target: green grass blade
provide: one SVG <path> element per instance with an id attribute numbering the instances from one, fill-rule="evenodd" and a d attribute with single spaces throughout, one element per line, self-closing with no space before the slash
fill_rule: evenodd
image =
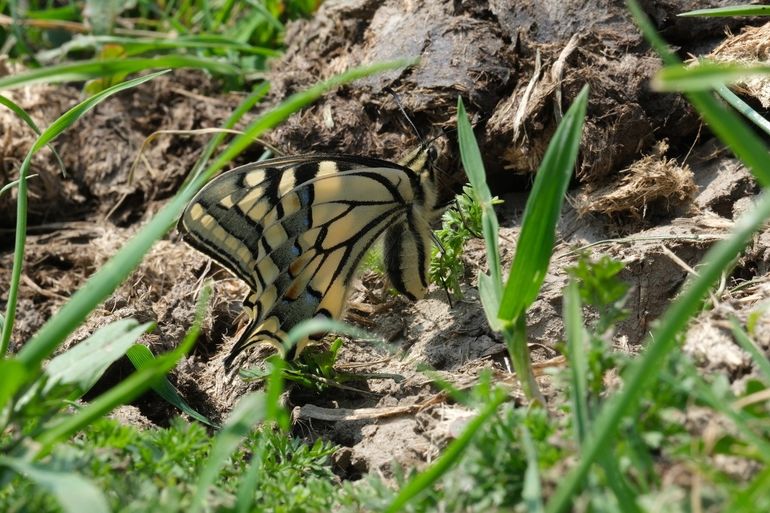
<path id="1" fill-rule="evenodd" d="M 603 449 L 616 434 L 622 418 L 635 412 L 642 395 L 654 382 L 667 357 L 676 346 L 678 333 L 686 326 L 690 319 L 700 308 L 702 299 L 722 275 L 723 270 L 729 267 L 754 234 L 770 216 L 770 194 L 766 192 L 761 195 L 754 209 L 738 221 L 730 237 L 716 244 L 706 255 L 697 277 L 689 281 L 684 290 L 664 314 L 659 324 L 647 341 L 647 348 L 642 355 L 635 360 L 624 375 L 624 386 L 621 392 L 611 397 L 600 411 L 592 425 L 591 434 L 583 448 L 579 462 L 562 480 L 547 505 L 547 511 L 553 513 L 567 510 L 572 496 L 585 477 L 591 465 Z"/>
<path id="2" fill-rule="evenodd" d="M 220 432 L 216 436 L 210 455 L 204 467 L 201 471 L 195 488 L 196 492 L 190 508 L 190 513 L 197 513 L 203 510 L 206 505 L 206 497 L 210 488 L 226 461 L 238 447 L 242 441 L 265 416 L 265 398 L 263 392 L 256 392 L 243 397 L 236 406 Z"/>
<path id="3" fill-rule="evenodd" d="M 684 17 L 724 17 L 747 16 L 766 16 L 770 15 L 770 6 L 766 5 L 737 5 L 733 6 L 694 10 L 681 13 L 677 16 Z"/>
<path id="4" fill-rule="evenodd" d="M 730 320 L 731 331 L 736 341 L 751 357 L 757 368 L 765 380 L 766 384 L 770 385 L 770 362 L 764 353 L 751 339 L 748 335 L 741 327 L 737 319 L 733 317 Z"/>
<path id="5" fill-rule="evenodd" d="M 756 76 L 764 76 L 770 74 L 770 66 L 758 64 L 752 65 L 743 65 L 735 63 L 717 62 L 703 60 L 693 67 L 679 64 L 667 66 L 658 71 L 652 82 L 652 86 L 655 90 L 665 92 L 678 91 L 676 92 L 703 91 L 714 89 L 720 85 L 732 83 Z"/>
<path id="6" fill-rule="evenodd" d="M 216 59 L 177 55 L 170 55 L 148 58 L 123 58 L 81 61 L 34 69 L 0 78 L 0 90 L 14 88 L 39 83 L 44 83 L 48 84 L 75 81 L 81 81 L 101 77 L 140 72 L 155 69 L 167 69 L 190 68 L 207 70 L 213 73 L 224 75 L 236 76 L 241 74 L 241 70 L 232 65 Z"/>
<path id="7" fill-rule="evenodd" d="M 550 142 L 536 176 L 535 181 L 524 211 L 521 229 L 509 278 L 505 286 L 498 316 L 504 322 L 510 323 L 524 314 L 527 308 L 536 298 L 546 274 L 553 249 L 556 226 L 561 212 L 564 196 L 572 176 L 581 138 L 588 97 L 588 90 L 587 86 L 582 89 L 565 115 Z"/>
<path id="8" fill-rule="evenodd" d="M 607 446 L 604 451 L 599 455 L 598 459 L 605 473 L 608 486 L 614 494 L 619 505 L 622 505 L 622 511 L 625 513 L 643 513 L 636 500 L 639 494 L 630 488 L 625 477 L 620 469 L 618 460 L 613 451 Z"/>
<path id="9" fill-rule="evenodd" d="M 482 230 L 485 241 L 489 275 L 479 271 L 478 280 L 478 286 L 480 299 L 488 321 L 493 330 L 500 331 L 502 327 L 498 320 L 497 314 L 502 296 L 502 275 L 499 257 L 498 224 L 491 193 L 486 182 L 486 175 L 479 149 L 461 97 L 458 97 L 457 115 L 458 131 L 458 138 L 463 166 L 470 182 L 475 199 L 482 209 Z"/>
<path id="10" fill-rule="evenodd" d="M 214 428 L 220 427 L 193 408 L 182 398 L 177 390 L 166 377 L 159 380 L 151 386 L 152 390 L 169 403 L 196 420 Z M 127 350 L 126 355 L 137 370 L 152 365 L 156 358 L 150 349 L 142 344 L 135 344 Z"/>
<path id="11" fill-rule="evenodd" d="M 0 376 L 3 376 L 0 380 L 0 411 L 1 413 L 16 393 L 27 381 L 28 374 L 25 366 L 14 359 L 0 359 Z"/>
<path id="12" fill-rule="evenodd" d="M 770 161 L 767 157 L 770 151 L 758 136 L 741 119 L 735 112 L 725 107 L 715 99 L 711 92 L 692 91 L 684 94 L 703 118 L 715 134 L 751 171 L 763 187 L 770 185 Z M 667 45 L 655 31 L 649 20 L 634 0 L 627 0 L 629 8 L 646 39 L 659 55 L 667 66 L 674 66 L 681 63 L 674 53 L 670 51 Z"/>
<path id="13" fill-rule="evenodd" d="M 752 453 L 766 465 L 770 462 L 770 443 L 765 436 L 755 433 L 751 426 L 756 423 L 756 417 L 736 408 L 731 401 L 715 393 L 711 386 L 702 378 L 695 367 L 690 364 L 689 375 L 694 381 L 693 394 L 698 399 L 729 419 L 738 435 L 744 438 L 753 449 Z"/>
<path id="14" fill-rule="evenodd" d="M 38 60 L 44 64 L 66 56 L 69 52 L 97 49 L 106 44 L 115 45 L 120 45 L 127 55 L 137 55 L 149 52 L 156 52 L 172 50 L 180 51 L 187 50 L 213 50 L 232 51 L 247 55 L 259 55 L 267 57 L 279 57 L 282 53 L 272 49 L 245 44 L 222 36 L 212 35 L 204 35 L 182 36 L 173 39 L 163 38 L 137 38 L 103 35 L 79 35 L 68 42 L 54 49 L 37 53 Z"/>
<path id="15" fill-rule="evenodd" d="M 13 112 L 21 119 L 38 135 L 40 134 L 40 131 L 36 124 L 25 110 L 7 97 L 0 95 L 0 104 L 6 107 Z"/>
<path id="16" fill-rule="evenodd" d="M 319 317 L 304 320 L 292 328 L 287 334 L 284 340 L 284 347 L 287 351 L 304 338 L 316 333 L 329 332 L 350 336 L 365 340 L 378 340 L 378 337 L 362 329 L 334 319 L 324 318 Z"/>
<path id="17" fill-rule="evenodd" d="M 292 95 L 285 101 L 254 121 L 245 129 L 243 134 L 237 136 L 209 167 L 204 176 L 210 177 L 215 172 L 221 169 L 250 145 L 258 137 L 268 129 L 276 125 L 292 114 L 330 90 L 342 85 L 370 75 L 389 70 L 401 68 L 414 64 L 416 61 L 412 59 L 406 59 L 368 65 L 355 68 L 310 87 L 306 90 Z"/>
<path id="18" fill-rule="evenodd" d="M 423 491 L 429 489 L 438 479 L 459 462 L 462 454 L 468 446 L 476 433 L 495 413 L 497 409 L 507 398 L 507 394 L 501 389 L 496 389 L 493 394 L 492 398 L 477 416 L 469 422 L 461 434 L 447 446 L 445 450 L 431 466 L 419 473 L 400 489 L 397 495 L 384 511 L 384 513 L 395 513 L 404 509 L 408 502 Z"/>
<path id="19" fill-rule="evenodd" d="M 235 138 L 202 175 L 194 180 L 161 209 L 152 220 L 124 245 L 122 249 L 89 279 L 52 318 L 48 320 L 33 338 L 24 347 L 17 357 L 29 367 L 38 366 L 57 346 L 61 341 L 83 322 L 92 310 L 109 296 L 138 265 L 149 248 L 170 229 L 175 225 L 177 218 L 201 186 L 217 171 L 221 169 L 247 147 L 255 138 L 282 121 L 293 113 L 335 87 L 377 72 L 402 66 L 408 61 L 399 61 L 356 68 L 320 83 L 303 92 L 294 95 L 252 123 L 244 135 Z"/>
<path id="20" fill-rule="evenodd" d="M 17 207 L 17 218 L 15 240 L 14 260 L 10 282 L 6 311 L 6 319 L 0 340 L 0 358 L 4 357 L 7 352 L 14 323 L 17 304 L 18 290 L 24 258 L 24 250 L 26 239 L 27 215 L 27 185 L 26 178 L 33 155 L 81 118 L 85 113 L 110 96 L 127 89 L 135 87 L 156 77 L 166 71 L 162 71 L 124 82 L 111 87 L 91 97 L 76 105 L 54 121 L 46 130 L 42 132 L 28 152 L 19 172 Z M 22 363 L 28 364 L 21 358 Z M 26 344 L 22 351 L 27 349 Z"/>
<path id="21" fill-rule="evenodd" d="M 265 445 L 264 437 L 262 438 L 252 457 L 248 468 L 241 477 L 236 495 L 236 504 L 234 510 L 235 513 L 249 513 L 255 510 L 254 506 L 255 490 L 259 484 L 259 479 L 264 471 Z"/>
<path id="22" fill-rule="evenodd" d="M 546 404 L 545 400 L 537 384 L 532 368 L 527 336 L 527 332 L 526 315 L 521 315 L 514 320 L 512 324 L 508 323 L 503 324 L 503 336 L 515 371 L 519 382 L 526 397 L 530 400 L 534 400 L 542 405 Z"/>
<path id="23" fill-rule="evenodd" d="M 247 113 L 266 95 L 270 87 L 269 83 L 265 82 L 256 86 L 252 92 L 238 105 L 225 122 L 221 128 L 232 129 L 242 118 Z M 227 135 L 225 132 L 219 132 L 209 140 L 183 184 L 183 188 L 190 180 L 194 180 L 203 170 L 216 149 L 224 140 Z"/>
<path id="24" fill-rule="evenodd" d="M 765 468 L 759 471 L 748 485 L 742 488 L 738 493 L 731 496 L 729 501 L 722 510 L 727 512 L 736 513 L 756 513 L 758 510 L 758 504 L 767 504 L 767 490 L 770 489 L 770 466 L 765 466 Z M 766 509 L 760 507 L 759 511 Z"/>
<path id="25" fill-rule="evenodd" d="M 554 513 L 568 510 L 572 497 L 605 444 L 616 434 L 622 417 L 635 412 L 642 394 L 650 387 L 657 377 L 657 371 L 677 343 L 677 335 L 700 307 L 702 299 L 743 249 L 753 235 L 770 216 L 770 193 L 764 192 L 752 211 L 740 218 L 729 238 L 716 244 L 707 254 L 697 277 L 689 280 L 683 292 L 665 313 L 660 323 L 649 339 L 647 349 L 630 367 L 625 375 L 623 391 L 610 399 L 601 410 L 593 425 L 591 436 L 583 449 L 578 465 L 569 472 L 558 486 L 547 506 L 547 511 Z M 748 128 L 739 120 L 735 114 L 719 105 L 708 93 L 690 93 L 688 97 L 712 128 L 743 162 L 748 165 L 763 184 L 770 182 L 770 164 L 765 147 Z M 629 0 L 628 6 L 649 42 L 660 54 L 666 64 L 676 64 L 676 58 L 668 49 L 636 2 Z M 731 128 L 739 133 L 730 133 Z"/>
<path id="26" fill-rule="evenodd" d="M 47 491 L 53 495 L 64 513 L 82 513 L 86 511 L 97 513 L 109 513 L 110 509 L 105 497 L 99 489 L 91 482 L 83 478 L 74 472 L 55 469 L 43 464 L 33 464 L 14 457 L 0 456 L 0 466 L 10 467 L 16 472 L 33 482 L 37 486 Z"/>
<path id="27" fill-rule="evenodd" d="M 17 179 L 12 181 L 8 183 L 0 189 L 0 196 L 14 187 L 18 186 L 21 180 Z M 37 174 L 33 174 L 26 177 L 27 181 L 31 178 L 39 176 Z M 2 330 L 2 323 L 0 323 L 0 333 Z"/>
<path id="28" fill-rule="evenodd" d="M 540 513 L 544 512 L 542 487 L 539 472 L 539 464 L 535 447 L 530 432 L 523 424 L 520 428 L 522 439 L 522 445 L 526 454 L 527 466 L 524 477 L 522 496 L 526 511 L 530 513 Z"/>
<path id="29" fill-rule="evenodd" d="M 572 412 L 575 429 L 576 440 L 580 446 L 586 438 L 590 430 L 588 406 L 587 402 L 588 392 L 587 380 L 588 370 L 588 361 L 586 351 L 588 345 L 582 310 L 582 304 L 577 282 L 571 280 L 565 289 L 564 296 L 564 313 L 565 331 L 570 369 L 570 394 L 572 402 Z"/>
<path id="30" fill-rule="evenodd" d="M 725 85 L 721 84 L 716 87 L 717 91 L 722 98 L 736 110 L 752 122 L 765 133 L 770 135 L 770 122 L 734 93 Z"/>

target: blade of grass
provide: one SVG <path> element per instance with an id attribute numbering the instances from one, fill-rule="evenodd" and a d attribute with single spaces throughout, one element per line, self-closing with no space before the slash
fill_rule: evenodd
<path id="1" fill-rule="evenodd" d="M 518 317 L 522 316 L 530 304 L 535 300 L 546 275 L 553 249 L 556 226 L 560 215 L 564 197 L 572 175 L 579 148 L 588 97 L 588 88 L 586 85 L 576 97 L 561 122 L 550 142 L 537 173 L 522 219 L 522 225 L 510 274 L 505 287 L 498 316 L 505 323 L 512 324 Z"/>
<path id="2" fill-rule="evenodd" d="M 494 415 L 498 407 L 506 400 L 507 396 L 504 390 L 498 388 L 492 393 L 492 398 L 484 407 L 478 415 L 469 422 L 461 434 L 447 446 L 445 450 L 431 466 L 416 475 L 400 489 L 393 501 L 385 508 L 384 513 L 395 513 L 404 509 L 407 503 L 423 491 L 429 489 L 436 481 L 456 464 L 458 463 L 464 451 L 469 445 L 477 431 Z"/>
<path id="3" fill-rule="evenodd" d="M 222 75 L 240 75 L 241 71 L 233 65 L 215 59 L 178 55 L 169 55 L 149 58 L 123 58 L 99 60 L 87 60 L 34 69 L 0 78 L 0 89 L 10 89 L 38 83 L 46 84 L 85 80 L 113 75 L 140 72 L 155 69 L 170 69 L 187 68 L 202 69 Z"/>
<path id="4" fill-rule="evenodd" d="M 147 52 L 157 52 L 165 50 L 204 49 L 215 50 L 226 50 L 238 52 L 248 55 L 261 55 L 267 57 L 277 57 L 281 55 L 281 51 L 246 44 L 216 35 L 204 35 L 182 36 L 175 39 L 151 38 L 137 38 L 103 35 L 80 35 L 54 49 L 37 53 L 39 61 L 43 63 L 48 63 L 64 56 L 73 51 L 98 48 L 105 44 L 120 45 L 128 56 L 138 55 Z"/>
<path id="5" fill-rule="evenodd" d="M 395 61 L 356 68 L 322 82 L 305 91 L 297 93 L 253 122 L 242 136 L 236 137 L 205 172 L 180 191 L 152 220 L 124 245 L 122 249 L 91 277 L 52 318 L 48 320 L 19 353 L 18 358 L 29 368 L 37 367 L 58 345 L 68 335 L 83 321 L 96 306 L 106 299 L 133 270 L 137 266 L 151 246 L 171 228 L 182 211 L 202 185 L 217 171 L 221 169 L 247 147 L 251 141 L 295 112 L 335 87 L 384 70 L 401 67 L 413 61 Z"/>
<path id="6" fill-rule="evenodd" d="M 76 105 L 54 121 L 46 130 L 42 132 L 28 152 L 20 168 L 19 173 L 14 259 L 9 288 L 6 312 L 6 321 L 4 325 L 0 342 L 0 358 L 4 357 L 7 352 L 14 323 L 17 304 L 18 290 L 24 258 L 24 250 L 26 239 L 27 215 L 27 185 L 26 178 L 33 155 L 49 143 L 78 120 L 87 112 L 110 96 L 153 79 L 166 71 L 161 71 L 115 85 L 91 97 Z"/>
<path id="7" fill-rule="evenodd" d="M 743 512 L 752 513 L 767 509 L 760 506 L 763 502 L 767 504 L 767 490 L 770 489 L 770 466 L 765 466 L 765 468 L 759 471 L 748 485 L 742 488 L 738 493 L 731 496 L 723 511 L 728 511 L 734 513 L 739 513 Z"/>
<path id="8" fill-rule="evenodd" d="M 729 238 L 715 245 L 706 255 L 697 277 L 689 281 L 681 294 L 664 314 L 659 324 L 647 341 L 647 348 L 641 356 L 634 360 L 623 377 L 624 385 L 622 391 L 611 397 L 602 408 L 593 423 L 591 433 L 583 447 L 579 463 L 561 481 L 547 505 L 547 511 L 553 513 L 567 510 L 572 496 L 583 481 L 592 463 L 606 450 L 617 431 L 624 416 L 633 414 L 638 407 L 641 396 L 654 382 L 668 355 L 677 345 L 677 335 L 686 325 L 689 320 L 700 308 L 701 300 L 720 278 L 724 269 L 730 265 L 755 233 L 770 216 L 770 193 L 764 192 L 754 209 L 736 223 L 735 229 Z"/>
<path id="9" fill-rule="evenodd" d="M 752 122 L 764 132 L 770 136 L 770 122 L 756 111 L 728 88 L 728 87 L 722 84 L 718 84 L 716 89 L 720 96 L 736 110 Z"/>
<path id="10" fill-rule="evenodd" d="M 741 327 L 737 319 L 733 316 L 730 320 L 731 331 L 736 341 L 750 356 L 767 383 L 770 384 L 770 362 L 763 352 L 751 339 L 748 335 Z"/>
<path id="11" fill-rule="evenodd" d="M 389 70 L 401 68 L 414 64 L 416 61 L 412 59 L 405 59 L 362 66 L 332 77 L 290 97 L 285 101 L 254 121 L 245 129 L 243 134 L 236 137 L 208 168 L 204 175 L 208 178 L 221 169 L 244 150 L 258 137 L 267 130 L 285 119 L 290 115 L 332 89 L 370 75 Z"/>
<path id="12" fill-rule="evenodd" d="M 543 495 L 538 465 L 539 465 L 535 446 L 529 431 L 524 424 L 520 426 L 522 445 L 526 455 L 527 463 L 527 467 L 525 472 L 522 493 L 522 498 L 527 512 L 534 513 L 540 513 L 544 512 Z"/>
<path id="13" fill-rule="evenodd" d="M 573 418 L 577 443 L 581 446 L 590 431 L 589 414 L 587 401 L 588 391 L 587 383 L 588 363 L 586 352 L 587 344 L 587 334 L 585 330 L 582 312 L 582 304 L 577 282 L 571 279 L 564 292 L 564 313 L 565 331 L 570 368 L 570 395 L 572 400 Z"/>
<path id="14" fill-rule="evenodd" d="M 135 319 L 128 318 L 119 320 L 101 327 L 86 339 L 53 358 L 46 366 L 45 373 L 48 377 L 43 390 L 44 393 L 60 383 L 75 384 L 83 394 L 94 385 L 112 363 L 124 355 L 129 348 L 142 335 L 150 331 L 155 327 L 155 323 L 145 323 L 140 325 Z"/>
<path id="15" fill-rule="evenodd" d="M 563 118 L 549 144 L 536 176 L 522 219 L 522 225 L 516 248 L 516 252 L 500 305 L 498 316 L 503 327 L 503 334 L 513 365 L 526 396 L 530 399 L 546 404 L 532 372 L 526 329 L 526 310 L 535 300 L 545 278 L 553 251 L 557 223 L 560 215 L 564 197 L 572 175 L 579 147 L 588 99 L 588 87 L 584 86 Z"/>
<path id="16" fill-rule="evenodd" d="M 188 415 L 192 418 L 218 430 L 219 426 L 190 406 L 180 395 L 177 390 L 166 377 L 159 380 L 151 386 L 152 390 L 169 403 Z M 137 370 L 152 364 L 156 358 L 152 352 L 148 347 L 141 344 L 135 344 L 127 350 L 126 355 Z"/>
<path id="17" fill-rule="evenodd" d="M 499 248 L 498 235 L 499 227 L 493 204 L 491 193 L 486 182 L 486 175 L 479 149 L 461 97 L 458 97 L 457 115 L 458 131 L 458 138 L 463 166 L 470 182 L 475 199 L 482 209 L 482 230 L 485 242 L 489 274 L 479 272 L 478 279 L 479 294 L 486 316 L 491 328 L 496 331 L 500 331 L 502 327 L 498 320 L 497 314 L 502 296 L 502 276 L 499 255 Z"/>
<path id="18" fill-rule="evenodd" d="M 733 63 L 702 60 L 695 66 L 678 64 L 665 66 L 654 77 L 651 85 L 656 91 L 667 92 L 675 91 L 677 92 L 704 91 L 713 89 L 720 85 L 727 84 L 758 76 L 764 76 L 770 74 L 770 66 L 761 64 L 745 65 Z"/>
<path id="19" fill-rule="evenodd" d="M 236 495 L 235 513 L 249 513 L 256 510 L 254 503 L 255 497 L 254 491 L 259 484 L 259 477 L 264 470 L 265 444 L 266 446 L 265 438 L 262 438 L 254 452 L 247 470 L 243 474 L 240 479 Z"/>
<path id="20" fill-rule="evenodd" d="M 215 438 L 210 455 L 200 473 L 195 488 L 196 492 L 189 509 L 190 513 L 199 513 L 206 505 L 206 497 L 220 470 L 226 461 L 238 447 L 244 438 L 249 434 L 256 424 L 264 419 L 266 409 L 264 392 L 255 392 L 243 397 L 236 406 L 221 430 Z"/>
<path id="21" fill-rule="evenodd" d="M 8 183 L 0 189 L 0 196 L 1 196 L 6 192 L 15 187 L 20 183 L 20 179 L 17 179 L 12 181 Z M 28 180 L 39 175 L 35 174 L 26 177 L 27 181 Z M 0 333 L 2 330 L 2 323 L 0 323 Z"/>
<path id="22" fill-rule="evenodd" d="M 16 114 L 23 121 L 38 135 L 40 134 L 40 131 L 33 119 L 29 115 L 24 109 L 8 98 L 0 94 L 0 104 L 6 107 Z"/>
<path id="23" fill-rule="evenodd" d="M 231 114 L 222 126 L 226 129 L 232 129 L 244 115 L 252 109 L 267 93 L 270 87 L 269 83 L 265 82 L 256 86 L 250 95 L 245 98 Z M 195 179 L 201 173 L 216 149 L 224 140 L 227 134 L 222 131 L 210 139 L 192 169 L 183 183 L 182 187 L 186 186 L 189 181 Z"/>
<path id="24" fill-rule="evenodd" d="M 684 95 L 704 119 L 715 134 L 749 169 L 764 188 L 770 185 L 770 163 L 767 158 L 769 152 L 768 148 L 741 119 L 735 112 L 726 108 L 715 99 L 712 93 L 700 91 L 690 91 Z M 646 16 L 634 0 L 627 0 L 628 6 L 647 40 L 668 67 L 681 64 L 678 58 L 669 49 L 667 45 L 656 32 Z"/>
<path id="25" fill-rule="evenodd" d="M 24 109 L 11 100 L 0 94 L 0 104 L 10 109 L 32 129 L 35 134 L 39 136 L 41 132 L 34 121 Z M 57 151 L 51 145 L 50 148 L 60 167 L 62 173 L 66 175 L 66 170 L 63 161 Z M 4 189 L 0 191 L 1 194 Z"/>
<path id="26" fill-rule="evenodd" d="M 665 313 L 658 326 L 649 338 L 646 351 L 632 363 L 624 377 L 624 389 L 606 402 L 593 424 L 591 436 L 583 448 L 579 462 L 559 484 L 547 506 L 547 511 L 553 513 L 567 510 L 572 496 L 583 481 L 590 467 L 616 432 L 623 416 L 635 413 L 642 395 L 653 383 L 666 357 L 677 344 L 677 335 L 699 308 L 703 298 L 743 249 L 753 235 L 770 216 L 770 194 L 764 192 L 752 211 L 738 221 L 730 237 L 718 243 L 707 253 L 699 270 L 699 276 L 690 279 L 683 292 Z M 731 111 L 719 104 L 710 93 L 692 92 L 686 95 L 720 139 L 748 166 L 763 186 L 770 183 L 770 164 L 766 147 L 748 127 Z M 627 4 L 644 35 L 666 64 L 677 64 L 677 59 L 654 30 L 647 17 L 634 0 L 628 0 Z"/>
<path id="27" fill-rule="evenodd" d="M 578 446 L 582 446 L 591 431 L 589 410 L 587 401 L 588 395 L 587 377 L 588 371 L 588 360 L 586 352 L 588 345 L 587 334 L 582 313 L 582 305 L 578 283 L 571 279 L 564 292 L 564 318 L 567 343 L 567 351 L 570 367 L 570 393 L 573 410 L 573 420 Z M 623 505 L 627 512 L 637 512 L 641 511 L 635 500 L 636 495 L 630 487 L 625 477 L 618 467 L 617 460 L 612 452 L 608 451 L 601 455 L 599 461 L 605 473 L 607 483 L 615 495 L 618 503 Z"/>
<path id="28" fill-rule="evenodd" d="M 26 367 L 15 359 L 0 359 L 0 376 L 3 376 L 0 380 L 0 430 L 4 426 L 5 420 L 2 414 L 10 400 L 16 393 L 27 381 L 27 374 Z"/>
<path id="29" fill-rule="evenodd" d="M 770 15 L 770 6 L 764 5 L 737 5 L 733 6 L 693 10 L 677 14 L 681 17 L 724 17 L 747 16 L 766 16 Z"/>
<path id="30" fill-rule="evenodd" d="M 688 376 L 694 381 L 693 393 L 698 399 L 729 419 L 735 428 L 735 432 L 745 439 L 754 450 L 754 454 L 767 465 L 770 461 L 770 442 L 762 435 L 755 433 L 751 427 L 752 421 L 757 420 L 754 416 L 736 408 L 732 403 L 714 392 L 710 384 L 705 381 L 690 362 L 688 372 Z"/>

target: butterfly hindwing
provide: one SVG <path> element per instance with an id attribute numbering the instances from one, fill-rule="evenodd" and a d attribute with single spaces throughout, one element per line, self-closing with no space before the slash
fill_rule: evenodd
<path id="1" fill-rule="evenodd" d="M 423 298 L 428 285 L 428 269 L 430 260 L 431 248 L 430 227 L 426 221 L 409 213 L 402 223 L 392 226 L 386 233 L 384 243 L 384 258 L 385 270 L 392 287 L 412 300 Z"/>
<path id="2" fill-rule="evenodd" d="M 282 158 L 239 167 L 216 177 L 197 194 L 180 219 L 179 227 L 191 245 L 217 261 L 247 283 L 252 290 L 243 303 L 250 322 L 227 359 L 227 364 L 244 349 L 262 340 L 279 344 L 287 332 L 301 320 L 318 316 L 336 318 L 342 315 L 353 276 L 364 254 L 379 236 L 387 230 L 386 257 L 389 275 L 396 288 L 412 299 L 423 295 L 430 243 L 428 222 L 420 213 L 425 206 L 425 185 L 415 170 L 391 162 L 357 157 L 320 155 Z"/>

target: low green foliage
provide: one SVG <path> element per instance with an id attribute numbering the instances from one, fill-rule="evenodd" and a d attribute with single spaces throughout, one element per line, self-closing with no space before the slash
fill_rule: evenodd
<path id="1" fill-rule="evenodd" d="M 109 419 L 102 419 L 89 426 L 68 445 L 59 447 L 52 453 L 50 467 L 84 476 L 104 492 L 112 512 L 144 512 L 148 511 L 189 512 L 195 494 L 198 475 L 210 456 L 214 438 L 199 424 L 174 419 L 168 428 L 144 430 Z M 259 463 L 259 485 L 251 490 L 249 511 L 324 511 L 329 509 L 335 499 L 336 480 L 329 461 L 335 447 L 321 441 L 308 445 L 268 426 L 250 433 L 227 461 L 206 497 L 207 510 L 233 511 L 240 482 L 250 464 Z M 0 510 L 8 513 L 21 511 L 60 512 L 55 500 L 28 481 L 18 476 L 0 490 Z"/>

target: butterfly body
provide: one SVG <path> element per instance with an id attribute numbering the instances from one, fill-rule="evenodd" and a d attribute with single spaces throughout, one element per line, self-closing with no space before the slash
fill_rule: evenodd
<path id="1" fill-rule="evenodd" d="M 204 186 L 182 214 L 178 227 L 189 244 L 218 262 L 249 285 L 251 291 L 243 301 L 250 322 L 226 360 L 227 366 L 243 350 L 261 341 L 267 341 L 279 346 L 288 331 L 300 321 L 318 316 L 338 319 L 343 313 L 352 280 L 364 254 L 381 235 L 385 234 L 384 256 L 386 272 L 393 287 L 413 300 L 422 297 L 427 286 L 427 274 L 431 245 L 430 223 L 440 215 L 434 172 L 430 165 L 431 151 L 420 146 L 399 163 L 346 155 L 311 155 L 279 158 L 245 165 L 223 173 Z M 298 345 L 296 353 L 302 350 L 307 340 Z"/>

